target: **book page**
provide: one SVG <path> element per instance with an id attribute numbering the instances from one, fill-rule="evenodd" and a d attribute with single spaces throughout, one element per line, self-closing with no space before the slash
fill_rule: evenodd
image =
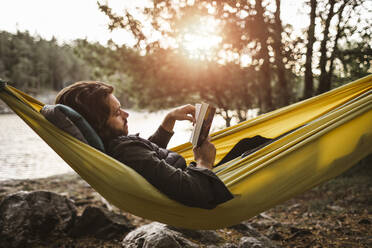
<path id="1" fill-rule="evenodd" d="M 196 132 L 198 124 L 198 122 L 200 126 L 201 123 L 199 122 L 201 122 L 199 117 L 200 113 L 200 111 L 202 104 L 195 104 L 195 121 L 196 119 L 194 126 L 190 139 L 190 141 L 193 145 L 196 141 L 196 139 L 198 135 L 196 135 Z"/>
<path id="2" fill-rule="evenodd" d="M 190 141 L 194 147 L 200 146 L 208 136 L 211 125 L 215 112 L 215 108 L 206 103 L 201 103 L 203 104 L 196 104 L 195 107 L 196 111 L 195 109 L 196 122 L 190 138 Z"/>
<path id="3" fill-rule="evenodd" d="M 208 106 L 205 113 L 199 136 L 197 143 L 197 146 L 199 146 L 207 139 L 212 123 L 215 114 L 215 110 L 216 110 L 214 107 Z"/>

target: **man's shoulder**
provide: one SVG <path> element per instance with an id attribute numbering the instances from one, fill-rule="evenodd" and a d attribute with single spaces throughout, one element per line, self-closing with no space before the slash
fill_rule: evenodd
<path id="1" fill-rule="evenodd" d="M 139 134 L 135 134 L 133 135 L 124 135 L 118 136 L 110 140 L 107 147 L 109 151 L 110 150 L 114 150 L 119 147 L 123 148 L 123 146 L 142 145 L 151 146 L 151 142 L 145 139 L 140 137 Z"/>
<path id="2" fill-rule="evenodd" d="M 132 135 L 124 135 L 118 136 L 110 140 L 110 144 L 128 143 L 137 142 L 147 143 L 148 142 L 147 140 L 140 137 L 139 134 L 136 134 Z"/>
<path id="3" fill-rule="evenodd" d="M 113 139 L 107 144 L 106 148 L 107 154 L 112 156 L 115 157 L 120 156 L 124 154 L 131 154 L 132 157 L 136 154 L 141 156 L 141 154 L 145 153 L 150 151 L 159 152 L 159 148 L 154 144 L 148 140 L 140 137 L 137 133 L 136 135 L 125 135 L 119 136 Z"/>

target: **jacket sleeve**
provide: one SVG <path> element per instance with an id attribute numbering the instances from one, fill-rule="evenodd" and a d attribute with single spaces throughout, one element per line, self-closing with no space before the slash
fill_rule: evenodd
<path id="1" fill-rule="evenodd" d="M 132 168 L 140 174 L 151 184 L 170 198 L 183 204 L 192 207 L 197 207 L 207 209 L 215 208 L 219 204 L 234 198 L 222 181 L 211 171 L 207 169 L 199 168 L 194 166 L 190 166 L 183 170 L 179 168 L 175 168 L 168 164 L 163 159 L 159 159 L 155 152 L 148 148 L 146 144 L 134 141 L 119 142 L 114 149 L 114 157 Z"/>
<path id="2" fill-rule="evenodd" d="M 159 127 L 153 135 L 148 138 L 148 140 L 162 148 L 166 148 L 170 140 L 174 133 L 173 131 L 171 132 L 166 131 L 162 126 L 159 126 Z"/>

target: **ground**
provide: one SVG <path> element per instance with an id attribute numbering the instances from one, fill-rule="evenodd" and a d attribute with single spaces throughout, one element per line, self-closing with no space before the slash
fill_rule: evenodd
<path id="1" fill-rule="evenodd" d="M 372 156 L 369 156 L 344 174 L 275 207 L 245 222 L 253 226 L 261 233 L 267 236 L 280 247 L 372 247 Z M 73 173 L 49 178 L 33 180 L 15 180 L 0 182 L 0 200 L 7 194 L 23 190 L 47 190 L 66 195 L 75 201 L 79 214 L 89 205 L 94 205 L 104 207 L 111 207 L 90 186 Z M 103 241 L 90 238 L 75 240 L 63 238 L 52 242 L 59 247 L 120 247 L 120 240 Z M 227 242 L 236 244 L 243 235 L 238 226 L 233 227 L 216 230 Z M 149 221 L 114 208 L 113 210 L 127 216 L 135 226 L 140 226 L 151 222 Z"/>

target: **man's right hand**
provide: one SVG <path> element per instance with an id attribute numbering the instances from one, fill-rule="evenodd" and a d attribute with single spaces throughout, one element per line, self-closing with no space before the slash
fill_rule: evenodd
<path id="1" fill-rule="evenodd" d="M 198 164 L 195 166 L 209 169 L 212 169 L 215 161 L 216 151 L 215 147 L 210 141 L 210 136 L 208 139 L 204 141 L 200 147 L 196 147 L 193 149 L 195 161 Z"/>

